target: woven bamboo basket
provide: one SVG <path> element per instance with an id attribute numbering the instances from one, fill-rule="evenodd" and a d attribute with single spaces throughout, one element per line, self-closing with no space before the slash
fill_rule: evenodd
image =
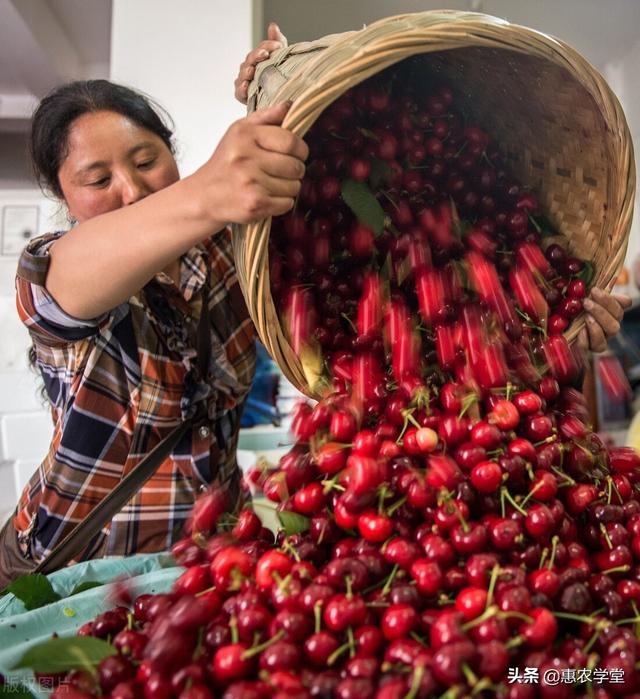
<path id="1" fill-rule="evenodd" d="M 593 284 L 610 291 L 624 262 L 635 195 L 635 170 L 631 137 L 621 106 L 604 79 L 578 52 L 555 38 L 487 15 L 453 11 L 436 11 L 390 17 L 355 32 L 329 36 L 314 42 L 295 44 L 275 53 L 259 66 L 249 89 L 249 111 L 288 99 L 294 102 L 282 126 L 303 137 L 326 107 L 349 89 L 391 65 L 418 54 L 424 54 L 424 70 L 450 82 L 465 112 L 486 130 L 504 152 L 512 172 L 537 192 L 542 210 L 560 233 L 573 255 L 592 262 L 595 270 Z M 270 293 L 268 246 L 271 219 L 250 225 L 234 227 L 234 248 L 241 287 L 260 338 L 287 378 L 305 394 L 314 397 L 300 362 L 287 341 Z M 585 321 L 580 316 L 567 331 L 568 340 L 574 340 Z"/>

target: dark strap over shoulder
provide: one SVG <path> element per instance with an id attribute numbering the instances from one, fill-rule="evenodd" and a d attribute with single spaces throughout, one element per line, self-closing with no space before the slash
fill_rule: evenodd
<path id="1" fill-rule="evenodd" d="M 183 423 L 172 431 L 126 476 L 119 483 L 99 504 L 94 507 L 87 517 L 77 524 L 74 528 L 37 566 L 33 572 L 47 574 L 63 567 L 79 553 L 100 531 L 105 524 L 113 518 L 131 498 L 135 494 L 140 490 L 167 457 L 193 423 L 193 419 Z"/>

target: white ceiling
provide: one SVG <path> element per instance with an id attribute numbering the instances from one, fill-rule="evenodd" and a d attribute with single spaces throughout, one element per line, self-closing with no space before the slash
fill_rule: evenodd
<path id="1" fill-rule="evenodd" d="M 109 76 L 112 0 L 0 0 L 0 132 L 19 130 L 22 122 L 27 120 L 36 101 L 56 85 L 67 80 Z"/>

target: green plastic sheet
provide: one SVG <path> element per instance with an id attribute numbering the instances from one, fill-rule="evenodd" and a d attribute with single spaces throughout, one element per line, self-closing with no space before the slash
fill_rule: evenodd
<path id="1" fill-rule="evenodd" d="M 121 578 L 127 578 L 131 583 L 134 596 L 147 593 L 160 593 L 169 591 L 174 581 L 185 570 L 166 554 L 144 554 L 126 558 L 93 560 L 65 568 L 48 576 L 54 590 L 61 596 L 61 600 L 31 611 L 26 611 L 23 603 L 10 594 L 0 598 L 0 672 L 5 676 L 7 683 L 5 689 L 12 693 L 18 681 L 36 696 L 46 696 L 50 690 L 45 684 L 37 682 L 29 671 L 11 671 L 13 667 L 29 647 L 50 638 L 54 632 L 61 636 L 73 636 L 80 626 L 115 605 L 109 599 L 109 583 Z M 70 593 L 82 582 L 101 582 L 102 586 L 89 589 L 69 597 Z"/>

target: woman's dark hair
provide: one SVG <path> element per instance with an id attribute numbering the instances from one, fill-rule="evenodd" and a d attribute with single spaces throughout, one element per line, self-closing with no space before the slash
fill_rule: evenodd
<path id="1" fill-rule="evenodd" d="M 57 172 L 67 156 L 69 129 L 74 120 L 87 112 L 112 111 L 126 117 L 139 126 L 155 134 L 174 152 L 172 124 L 168 114 L 148 97 L 130 88 L 102 79 L 97 80 L 75 81 L 54 89 L 40 102 L 32 117 L 30 152 L 34 173 L 41 187 L 62 200 L 63 196 Z"/>

